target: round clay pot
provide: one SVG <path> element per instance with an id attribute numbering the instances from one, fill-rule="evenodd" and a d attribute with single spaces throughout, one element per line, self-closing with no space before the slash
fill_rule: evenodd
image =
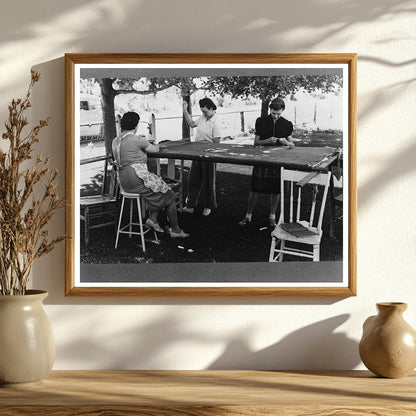
<path id="1" fill-rule="evenodd" d="M 40 384 L 43 378 L 47 376 L 52 368 L 55 358 L 55 344 L 51 324 L 43 308 L 42 301 L 47 297 L 48 293 L 44 291 L 28 290 L 25 295 L 0 295 L 0 387 L 10 387 Z"/>
<path id="2" fill-rule="evenodd" d="M 369 317 L 363 324 L 363 334 L 359 346 L 360 357 L 367 368 L 377 375 L 390 378 L 400 378 L 405 376 L 411 372 L 416 366 L 416 331 L 403 319 L 403 313 L 407 308 L 407 304 L 403 303 L 377 303 L 378 315 Z"/>

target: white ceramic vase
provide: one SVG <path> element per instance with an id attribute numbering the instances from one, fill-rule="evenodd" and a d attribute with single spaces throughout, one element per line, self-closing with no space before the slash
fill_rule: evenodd
<path id="1" fill-rule="evenodd" d="M 42 302 L 48 295 L 47 291 L 33 290 L 28 290 L 25 295 L 10 295 L 0 296 L 0 383 L 1 387 L 28 386 L 38 384 L 47 376 L 52 368 L 55 358 L 55 345 L 51 323 L 44 310 Z"/>

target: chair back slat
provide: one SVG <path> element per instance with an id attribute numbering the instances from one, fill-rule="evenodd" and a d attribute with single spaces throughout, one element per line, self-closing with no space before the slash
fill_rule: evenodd
<path id="1" fill-rule="evenodd" d="M 322 201 L 323 208 L 320 211 L 318 221 L 318 226 L 317 224 L 318 229 L 321 229 L 322 227 L 323 217 L 324 213 L 324 209 L 326 202 L 330 182 L 331 172 L 328 172 L 327 182 L 326 183 L 323 194 Z"/>
<path id="2" fill-rule="evenodd" d="M 117 175 L 113 168 L 108 174 L 109 178 L 110 176 L 109 185 L 109 190 L 108 192 L 110 196 L 116 196 L 118 189 L 118 184 Z"/>
<path id="3" fill-rule="evenodd" d="M 281 205 L 280 222 L 284 223 L 288 212 L 289 222 L 298 221 L 302 221 L 302 215 L 307 224 L 311 227 L 321 230 L 331 174 L 331 172 L 321 173 L 317 173 L 310 178 L 307 183 L 302 186 L 298 186 L 297 183 L 304 179 L 306 175 L 310 175 L 310 172 L 295 171 L 281 168 Z M 290 185 L 288 193 L 289 201 L 285 197 L 285 185 L 288 181 Z M 304 206 L 309 199 L 305 193 L 308 189 L 308 195 L 311 187 L 312 187 L 309 207 Z"/>
<path id="4" fill-rule="evenodd" d="M 104 166 L 104 170 L 102 186 L 102 190 L 101 194 L 106 197 L 114 198 L 118 197 L 119 188 L 117 175 L 116 171 L 116 167 L 112 163 L 108 163 L 106 158 Z"/>
<path id="5" fill-rule="evenodd" d="M 297 207 L 296 221 L 298 222 L 300 219 L 300 212 L 301 208 L 302 194 L 301 187 L 298 187 Z"/>
<path id="6" fill-rule="evenodd" d="M 318 185 L 313 185 L 312 194 L 312 202 L 310 216 L 309 222 L 309 226 L 312 227 L 314 223 L 315 211 L 316 204 L 318 193 Z"/>
<path id="7" fill-rule="evenodd" d="M 290 184 L 290 206 L 289 204 L 290 210 L 289 221 L 292 222 L 293 222 L 293 208 L 294 204 L 293 191 L 294 186 L 292 181 Z"/>
<path id="8" fill-rule="evenodd" d="M 280 190 L 281 194 L 280 203 L 280 211 L 278 224 L 286 222 L 285 221 L 284 213 L 285 209 L 285 201 L 284 197 L 285 189 L 285 182 L 283 174 L 283 168 L 281 168 L 281 179 L 280 177 L 281 185 Z"/>

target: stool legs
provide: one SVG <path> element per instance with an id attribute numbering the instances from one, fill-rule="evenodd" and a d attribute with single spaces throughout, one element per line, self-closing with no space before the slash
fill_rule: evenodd
<path id="1" fill-rule="evenodd" d="M 118 245 L 119 235 L 122 233 L 128 234 L 130 239 L 133 234 L 140 234 L 142 247 L 144 254 L 146 251 L 145 240 L 144 235 L 148 230 L 144 230 L 141 203 L 141 198 L 139 197 L 129 198 L 123 195 L 121 205 L 118 224 L 116 236 L 115 247 L 116 249 Z M 126 226 L 121 227 L 122 218 L 126 199 L 129 199 L 130 203 L 129 212 L 129 222 Z M 137 206 L 138 212 L 138 224 L 133 222 L 133 200 L 136 199 Z M 133 232 L 133 225 L 139 225 L 140 232 Z M 128 227 L 128 231 L 124 230 Z"/>
<path id="2" fill-rule="evenodd" d="M 132 229 L 133 215 L 133 199 L 131 199 L 129 200 L 130 204 L 129 221 L 129 238 L 131 238 Z"/>
<path id="3" fill-rule="evenodd" d="M 119 218 L 117 229 L 115 245 L 115 248 L 117 248 L 119 236 L 121 226 L 122 216 L 124 208 L 124 205 L 125 199 L 123 195 L 120 211 Z"/>
<path id="4" fill-rule="evenodd" d="M 145 246 L 145 242 L 143 224 L 143 219 L 141 207 L 141 202 L 139 197 L 135 200 L 137 201 L 138 215 L 139 219 L 139 223 L 141 239 L 142 244 L 143 252 L 146 252 Z"/>

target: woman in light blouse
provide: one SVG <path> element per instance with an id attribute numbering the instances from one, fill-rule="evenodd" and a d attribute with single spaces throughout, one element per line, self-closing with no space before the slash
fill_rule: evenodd
<path id="1" fill-rule="evenodd" d="M 210 215 L 212 209 L 217 207 L 216 196 L 216 166 L 214 162 L 204 161 L 192 161 L 192 163 L 188 178 L 188 192 L 186 200 L 186 205 L 182 211 L 188 213 L 193 213 L 197 205 L 201 190 L 204 190 L 203 210 L 202 215 L 206 216 Z M 207 98 L 202 98 L 199 103 L 202 114 L 197 120 L 193 120 L 188 111 L 188 105 L 185 101 L 183 104 L 183 112 L 185 120 L 190 127 L 197 127 L 195 138 L 195 142 L 219 143 L 221 135 L 220 124 L 216 112 L 217 107 L 211 99 Z"/>

